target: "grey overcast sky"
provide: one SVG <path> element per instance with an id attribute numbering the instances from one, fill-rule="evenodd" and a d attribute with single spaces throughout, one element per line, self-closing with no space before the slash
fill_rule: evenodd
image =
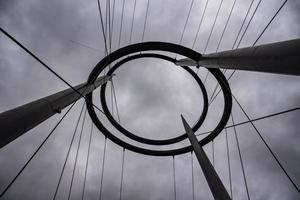
<path id="1" fill-rule="evenodd" d="M 15 37 L 64 78 L 73 85 L 86 81 L 91 69 L 104 57 L 104 46 L 96 0 L 43 0 L 0 0 L 0 26 Z M 202 106 L 201 94 L 194 81 L 182 69 L 164 61 L 153 59 L 141 59 L 126 64 L 116 71 L 114 81 L 122 125 L 141 136 L 152 138 L 171 138 L 183 132 L 180 116 L 182 112 L 189 123 L 194 123 L 198 116 Z M 44 68 L 4 35 L 0 33 L 0 112 L 4 111 L 67 88 L 65 84 Z M 52 199 L 63 164 L 83 101 L 79 101 L 74 108 L 2 199 Z M 232 90 L 251 118 L 258 117 L 300 106 L 300 77 L 292 76 L 238 71 L 229 82 Z M 300 196 L 276 163 L 250 124 L 237 127 L 237 130 L 251 199 L 299 199 Z M 172 158 L 146 156 L 126 151 L 125 158 L 123 188 L 122 199 L 174 199 Z M 300 138 L 299 111 L 290 113 L 255 122 L 256 126 L 273 150 L 296 184 L 300 187 Z M 144 41 L 160 41 L 178 43 L 186 20 L 191 0 L 150 0 L 149 9 Z M 54 126 L 63 114 L 54 116 L 0 150 L 0 192 L 4 189 Z M 300 0 L 289 0 L 258 42 L 260 44 L 300 38 Z M 122 148 L 108 140 L 103 181 L 102 199 L 119 199 L 121 172 Z M 94 128 L 85 191 L 85 199 L 98 199 L 102 166 L 104 136 Z M 262 0 L 256 13 L 239 47 L 251 46 L 284 0 Z M 175 157 L 177 199 L 192 199 L 191 157 L 189 153 Z M 83 191 L 83 182 L 90 130 L 92 122 L 87 114 L 71 195 L 71 199 L 80 199 Z M 233 195 L 233 199 L 247 199 L 236 143 L 232 129 L 228 129 Z M 230 50 L 251 2 L 247 0 L 237 0 L 234 9 L 219 50 Z M 194 0 L 194 2 L 181 44 L 191 49 L 206 0 Z M 194 50 L 203 53 L 217 10 L 221 0 L 210 0 Z M 223 131 L 215 140 L 215 167 L 228 191 L 229 187 L 225 135 Z M 224 0 L 210 40 L 206 51 L 214 53 L 234 0 Z M 57 199 L 67 199 L 79 136 L 78 130 L 58 193 Z M 137 0 L 131 43 L 141 43 L 147 0 Z M 213 199 L 201 170 L 194 157 L 195 195 L 196 199 Z M 123 28 L 121 34 L 120 47 L 128 45 L 130 41 L 130 34 L 134 0 L 125 0 Z M 221 94 L 210 108 L 204 124 L 197 133 L 209 130 L 217 124 L 223 107 Z M 118 48 L 122 4 L 122 0 L 116 0 L 112 45 L 113 50 Z M 247 120 L 235 102 L 232 111 L 236 122 Z M 216 83 L 212 76 L 208 76 L 206 84 L 208 94 L 211 95 Z M 109 125 L 104 117 L 99 113 L 99 117 L 115 135 L 125 138 Z M 208 155 L 212 159 L 211 143 L 204 147 Z M 94 101 L 99 104 L 99 90 L 95 90 Z M 203 80 L 207 71 L 201 68 L 199 76 Z M 260 0 L 254 0 L 250 15 Z M 105 0 L 101 0 L 102 11 L 105 15 Z M 108 90 L 107 98 L 110 103 L 110 94 Z M 181 146 L 188 143 L 184 142 L 176 146 Z"/>

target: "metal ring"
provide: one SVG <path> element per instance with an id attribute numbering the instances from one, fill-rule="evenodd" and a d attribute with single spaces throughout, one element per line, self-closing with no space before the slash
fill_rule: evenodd
<path id="1" fill-rule="evenodd" d="M 88 79 L 88 83 L 93 83 L 99 75 L 108 65 L 122 57 L 134 53 L 145 51 L 165 51 L 170 52 L 184 56 L 193 60 L 197 61 L 201 59 L 201 54 L 188 48 L 178 45 L 169 43 L 161 42 L 145 42 L 131 45 L 124 47 L 115 51 L 104 58 L 98 63 L 92 71 Z M 86 94 L 86 103 L 89 114 L 92 120 L 99 130 L 108 138 L 115 143 L 129 150 L 139 153 L 148 155 L 159 156 L 167 156 L 183 154 L 193 150 L 192 146 L 188 146 L 176 149 L 166 150 L 155 150 L 147 149 L 135 146 L 124 141 L 115 136 L 101 123 L 96 114 L 94 108 L 92 104 L 93 100 L 93 93 Z M 214 130 L 207 136 L 198 142 L 202 146 L 208 143 L 214 139 L 222 130 L 225 126 L 230 116 L 232 105 L 232 100 L 230 88 L 228 83 L 226 79 L 222 73 L 219 69 L 208 68 L 220 85 L 224 96 L 224 110 L 221 119 Z"/>
<path id="2" fill-rule="evenodd" d="M 181 141 L 187 138 L 187 134 L 185 132 L 179 136 L 173 138 L 157 140 L 141 137 L 129 131 L 119 124 L 114 118 L 111 114 L 108 108 L 105 96 L 105 94 L 107 83 L 106 83 L 101 86 L 100 94 L 102 107 L 105 114 L 106 114 L 107 118 L 115 128 L 128 137 L 138 142 L 146 144 L 155 145 L 167 145 L 176 143 Z M 188 67 L 184 66 L 180 66 L 185 70 L 195 79 L 199 86 L 201 90 L 203 99 L 203 107 L 202 112 L 199 118 L 191 129 L 195 132 L 200 128 L 204 121 L 207 113 L 208 107 L 208 99 L 206 90 L 204 85 L 200 79 L 195 72 Z M 107 75 L 111 76 L 114 72 L 116 70 L 121 66 L 127 62 L 137 59 L 142 58 L 157 58 L 165 60 L 174 63 L 177 61 L 170 57 L 163 55 L 151 53 L 142 54 L 138 54 L 131 56 L 127 57 L 114 65 L 108 72 Z"/>

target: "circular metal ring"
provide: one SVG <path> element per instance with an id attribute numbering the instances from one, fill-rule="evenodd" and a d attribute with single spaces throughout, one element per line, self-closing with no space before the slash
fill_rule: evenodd
<path id="1" fill-rule="evenodd" d="M 115 61 L 124 56 L 139 52 L 152 50 L 157 51 L 165 51 L 170 52 L 184 56 L 193 60 L 197 61 L 201 59 L 201 54 L 188 48 L 178 45 L 169 43 L 161 42 L 145 42 L 131 45 L 124 47 L 115 51 L 104 58 L 98 63 L 92 71 L 88 79 L 88 83 L 92 84 L 103 70 L 110 64 Z M 148 155 L 159 156 L 167 156 L 183 154 L 193 150 L 192 146 L 188 146 L 176 149 L 166 150 L 154 150 L 142 148 L 128 143 L 122 140 L 111 133 L 106 128 L 100 121 L 97 116 L 94 109 L 93 102 L 93 94 L 92 92 L 86 95 L 86 103 L 89 114 L 92 120 L 99 130 L 108 138 L 115 143 L 129 150 L 139 153 Z M 220 85 L 224 96 L 224 110 L 221 119 L 214 130 L 206 137 L 199 141 L 199 145 L 203 146 L 211 141 L 222 131 L 226 124 L 230 116 L 232 105 L 232 100 L 230 88 L 228 83 L 226 79 L 222 73 L 219 69 L 208 68 L 209 72 L 214 76 Z"/>
<path id="2" fill-rule="evenodd" d="M 157 140 L 141 137 L 131 132 L 124 128 L 121 124 L 117 122 L 111 114 L 108 108 L 105 96 L 105 94 L 107 83 L 106 83 L 101 86 L 101 102 L 103 110 L 107 117 L 107 118 L 115 128 L 128 137 L 138 142 L 146 144 L 155 145 L 167 145 L 176 143 L 181 141 L 187 138 L 187 134 L 185 133 L 173 138 Z M 180 66 L 190 74 L 194 78 L 198 85 L 201 90 L 203 99 L 203 107 L 202 112 L 199 118 L 191 129 L 195 132 L 200 128 L 204 121 L 207 113 L 208 107 L 208 99 L 206 90 L 204 85 L 196 73 L 188 67 L 184 66 Z M 151 53 L 139 54 L 127 57 L 114 65 L 108 72 L 107 75 L 111 76 L 119 67 L 128 62 L 136 59 L 143 58 L 157 58 L 165 60 L 175 64 L 176 60 L 170 57 L 163 55 Z"/>

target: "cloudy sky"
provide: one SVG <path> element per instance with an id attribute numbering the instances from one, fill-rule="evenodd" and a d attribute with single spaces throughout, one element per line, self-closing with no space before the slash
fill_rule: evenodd
<path id="1" fill-rule="evenodd" d="M 54 0 L 50 1 L 32 0 L 0 0 L 0 26 L 15 37 L 64 78 L 73 85 L 84 82 L 93 68 L 104 56 L 104 46 L 96 0 Z M 184 115 L 191 125 L 195 122 L 202 108 L 202 95 L 194 80 L 183 70 L 170 63 L 155 59 L 140 59 L 126 64 L 116 71 L 114 81 L 122 125 L 128 129 L 143 137 L 164 139 L 177 136 L 184 131 L 180 119 L 180 114 Z M 67 88 L 67 86 L 33 59 L 4 35 L 0 33 L 0 112 L 10 109 Z M 83 102 L 81 99 L 75 106 L 33 160 L 7 192 L 3 199 L 52 199 Z M 300 78 L 293 76 L 238 71 L 230 81 L 232 91 L 252 119 L 300 106 Z M 251 125 L 247 124 L 236 128 L 238 135 L 251 199 L 298 199 L 299 195 L 270 154 Z M 123 199 L 174 199 L 172 157 L 152 157 L 125 151 L 124 179 L 122 195 Z M 300 187 L 300 160 L 299 111 L 255 122 L 256 126 L 266 140 L 296 184 Z M 159 41 L 179 43 L 192 0 L 173 1 L 169 0 L 150 0 L 149 9 L 144 41 Z M 6 187 L 61 117 L 61 114 L 53 117 L 0 150 L 0 192 Z M 289 0 L 259 41 L 258 44 L 294 39 L 300 37 L 300 2 L 296 0 Z M 122 148 L 108 140 L 103 181 L 103 199 L 118 199 L 120 189 Z M 85 191 L 85 199 L 98 199 L 102 166 L 104 136 L 94 128 Z M 251 46 L 284 0 L 262 0 L 256 13 L 239 47 Z M 177 199 L 192 199 L 191 157 L 189 153 L 175 157 Z M 83 129 L 83 133 L 71 196 L 72 199 L 81 199 L 89 136 L 92 122 L 87 114 Z M 247 199 L 233 128 L 228 130 L 233 193 L 234 199 Z M 251 1 L 247 0 L 237 0 L 234 9 L 219 50 L 227 50 L 231 49 Z M 203 53 L 221 0 L 210 0 L 194 49 Z M 182 42 L 183 46 L 192 47 L 200 20 L 205 6 L 205 1 L 194 0 Z M 223 131 L 214 142 L 215 167 L 228 191 L 229 187 L 225 135 Z M 234 0 L 224 0 L 207 48 L 206 53 L 215 51 Z M 57 199 L 67 199 L 79 136 L 78 129 L 58 194 Z M 147 0 L 137 0 L 131 43 L 141 43 Z M 197 133 L 210 130 L 217 124 L 223 109 L 223 98 L 220 94 L 210 108 L 207 118 Z M 195 199 L 213 199 L 201 170 L 194 157 Z M 134 0 L 125 0 L 123 27 L 121 34 L 120 47 L 129 45 Z M 113 50 L 118 49 L 122 4 L 122 0 L 116 0 L 112 45 Z M 232 113 L 236 122 L 248 120 L 234 102 Z M 215 79 L 209 75 L 205 86 L 210 97 L 216 83 Z M 111 127 L 103 115 L 99 113 L 99 117 L 115 135 L 125 138 L 118 131 Z M 210 143 L 203 148 L 212 159 L 212 147 Z M 99 105 L 99 90 L 95 90 L 94 104 Z M 189 143 L 186 141 L 176 145 L 171 145 L 162 148 L 175 148 Z M 206 69 L 201 69 L 199 75 L 202 80 L 206 77 Z M 249 14 L 252 14 L 259 0 L 255 0 Z M 153 150 L 158 147 L 148 145 L 136 144 Z M 101 6 L 105 15 L 105 1 L 101 0 Z M 110 89 L 106 97 L 110 103 Z M 124 139 L 134 144 L 130 139 Z"/>

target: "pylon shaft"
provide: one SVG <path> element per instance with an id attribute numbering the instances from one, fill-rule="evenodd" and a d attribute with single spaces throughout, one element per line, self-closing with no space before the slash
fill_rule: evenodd
<path id="1" fill-rule="evenodd" d="M 268 44 L 232 50 L 209 54 L 203 54 L 201 58 L 197 62 L 187 58 L 176 61 L 176 65 L 186 66 L 184 65 L 193 66 L 201 66 L 209 68 L 217 68 L 230 69 L 263 72 L 282 74 L 293 75 L 300 75 L 300 39 L 292 40 Z"/>
<path id="2" fill-rule="evenodd" d="M 1 148 L 41 123 L 56 113 L 60 113 L 62 109 L 63 109 L 77 100 L 81 97 L 77 92 L 70 88 L 51 95 L 37 100 L 18 107 L 4 112 L 0 114 L 0 148 Z M 97 79 L 94 84 L 90 84 L 84 83 L 78 85 L 74 87 L 77 91 L 83 95 L 85 95 L 89 93 L 101 85 L 107 82 L 111 78 L 108 76 L 104 76 Z"/>
<path id="3" fill-rule="evenodd" d="M 213 195 L 216 200 L 229 200 L 231 199 L 226 189 L 223 184 L 214 168 L 208 158 L 206 154 L 202 148 L 199 144 L 195 135 L 193 131 L 184 118 L 181 116 L 182 117 L 182 121 L 187 134 L 190 141 L 194 150 L 196 156 L 204 174 L 209 186 L 211 191 Z"/>

